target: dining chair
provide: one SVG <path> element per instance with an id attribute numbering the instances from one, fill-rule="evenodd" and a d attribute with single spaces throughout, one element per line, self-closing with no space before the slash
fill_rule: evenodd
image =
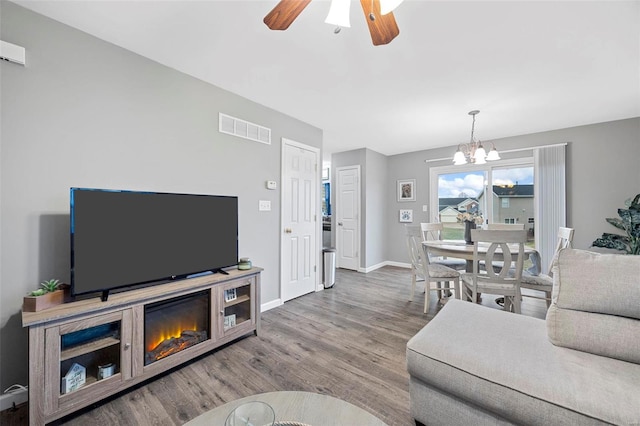
<path id="1" fill-rule="evenodd" d="M 443 223 L 439 222 L 434 222 L 430 223 L 420 223 L 422 238 L 423 241 L 432 240 L 442 240 L 442 234 L 444 227 Z M 458 270 L 466 270 L 466 262 L 464 259 L 448 258 L 441 256 L 435 256 L 429 255 L 429 260 L 431 264 L 439 264 Z"/>
<path id="2" fill-rule="evenodd" d="M 490 230 L 525 230 L 525 224 L 523 223 L 512 224 L 500 223 L 488 223 L 481 229 Z M 501 269 L 502 267 L 502 261 L 495 261 L 493 265 L 494 269 L 496 268 Z M 483 269 L 485 268 L 485 262 L 481 260 L 480 264 L 480 268 Z"/>
<path id="3" fill-rule="evenodd" d="M 449 291 L 453 290 L 457 298 L 461 299 L 460 282 L 460 273 L 452 268 L 437 264 L 430 264 L 427 256 L 422 244 L 422 236 L 417 236 L 415 230 L 410 226 L 406 226 L 406 243 L 410 258 L 412 279 L 411 294 L 410 300 L 413 300 L 417 280 L 423 280 L 425 283 L 424 314 L 428 313 L 430 302 L 430 293 L 433 289 L 438 291 L 438 296 L 441 300 L 443 290 Z M 433 282 L 437 283 L 437 287 L 432 289 L 431 285 Z"/>
<path id="4" fill-rule="evenodd" d="M 521 297 L 520 284 L 524 260 L 524 244 L 527 240 L 527 234 L 525 230 L 477 230 L 471 230 L 474 243 L 473 266 L 472 273 L 461 273 L 462 286 L 465 299 L 477 303 L 479 293 L 501 295 L 505 297 L 504 309 L 521 314 Z M 503 268 L 491 268 L 481 271 L 479 265 L 480 260 L 485 260 L 487 264 L 494 264 L 494 259 L 502 262 Z M 484 244 L 488 245 L 486 255 L 482 256 L 479 251 L 479 246 Z M 513 275 L 509 273 L 511 264 L 515 266 Z"/>
<path id="5" fill-rule="evenodd" d="M 544 293 L 544 297 L 528 294 L 523 294 L 524 297 L 528 297 L 545 300 L 548 308 L 551 303 L 551 298 L 553 286 L 553 276 L 552 269 L 556 261 L 559 251 L 564 248 L 572 247 L 572 242 L 574 234 L 574 228 L 560 227 L 557 236 L 557 242 L 553 257 L 549 265 L 548 272 L 545 274 L 533 275 L 523 272 L 521 280 L 521 288 L 532 290 L 540 291 Z"/>

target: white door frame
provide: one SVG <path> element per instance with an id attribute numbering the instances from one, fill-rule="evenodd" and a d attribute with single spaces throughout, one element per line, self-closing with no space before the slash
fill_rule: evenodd
<path id="1" fill-rule="evenodd" d="M 281 169 L 280 182 L 283 183 L 285 163 L 285 145 L 296 147 L 311 151 L 315 154 L 316 166 L 317 197 L 315 218 L 316 224 L 316 242 L 315 253 L 316 265 L 315 269 L 316 283 L 316 291 L 324 290 L 321 277 L 322 269 L 322 262 L 320 246 L 322 243 L 322 221 L 317 218 L 322 218 L 321 211 L 322 205 L 320 201 L 321 187 L 322 182 L 321 175 L 320 156 L 320 149 L 315 147 L 282 137 L 281 140 Z M 282 232 L 284 220 L 284 201 L 283 190 L 281 186 L 280 195 L 280 218 L 279 222 L 280 234 L 280 268 L 279 275 L 280 279 L 279 292 L 281 303 L 284 303 L 283 296 L 284 276 L 283 272 L 285 268 L 284 249 L 282 242 L 283 239 Z"/>
<path id="2" fill-rule="evenodd" d="M 355 244 L 357 256 L 355 256 L 357 260 L 357 271 L 362 272 L 361 243 L 362 228 L 361 199 L 361 170 L 360 165 L 349 165 L 335 168 L 335 177 L 336 183 L 332 194 L 335 194 L 334 213 L 335 218 L 332 222 L 332 230 L 335 226 L 336 250 L 336 266 L 339 267 L 340 251 L 341 244 L 340 237 L 340 232 L 338 226 L 339 213 L 341 208 L 340 201 L 340 171 L 344 170 L 355 169 L 357 170 L 357 189 L 358 193 L 356 198 L 357 212 L 357 224 L 356 229 L 357 235 Z"/>

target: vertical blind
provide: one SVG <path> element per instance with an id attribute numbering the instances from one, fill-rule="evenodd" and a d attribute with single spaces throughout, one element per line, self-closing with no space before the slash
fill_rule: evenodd
<path id="1" fill-rule="evenodd" d="M 536 221 L 538 222 L 536 228 L 536 244 L 541 256 L 541 268 L 544 273 L 552 259 L 557 241 L 558 228 L 566 226 L 566 199 L 565 154 L 566 144 L 534 148 L 535 178 Z"/>

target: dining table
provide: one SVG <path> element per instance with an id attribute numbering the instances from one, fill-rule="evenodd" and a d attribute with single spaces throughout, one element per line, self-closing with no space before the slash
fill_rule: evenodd
<path id="1" fill-rule="evenodd" d="M 474 244 L 468 244 L 463 240 L 427 240 L 422 242 L 423 246 L 428 255 L 458 258 L 466 260 L 466 272 L 473 272 L 474 250 Z M 540 256 L 538 251 L 534 248 L 525 245 L 524 250 L 525 256 L 528 256 L 533 265 L 525 271 L 531 275 L 540 275 Z M 483 257 L 485 256 L 490 245 L 489 243 L 479 243 L 478 250 L 479 260 L 484 260 Z M 508 245 L 514 249 L 517 253 L 517 245 Z M 499 258 L 500 251 L 496 250 L 496 258 Z"/>

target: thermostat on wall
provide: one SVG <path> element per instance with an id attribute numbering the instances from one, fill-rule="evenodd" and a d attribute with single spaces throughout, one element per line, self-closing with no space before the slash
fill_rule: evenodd
<path id="1" fill-rule="evenodd" d="M 277 185 L 276 181 L 270 181 L 270 180 L 266 182 L 266 185 L 267 189 L 273 190 L 277 189 Z"/>

